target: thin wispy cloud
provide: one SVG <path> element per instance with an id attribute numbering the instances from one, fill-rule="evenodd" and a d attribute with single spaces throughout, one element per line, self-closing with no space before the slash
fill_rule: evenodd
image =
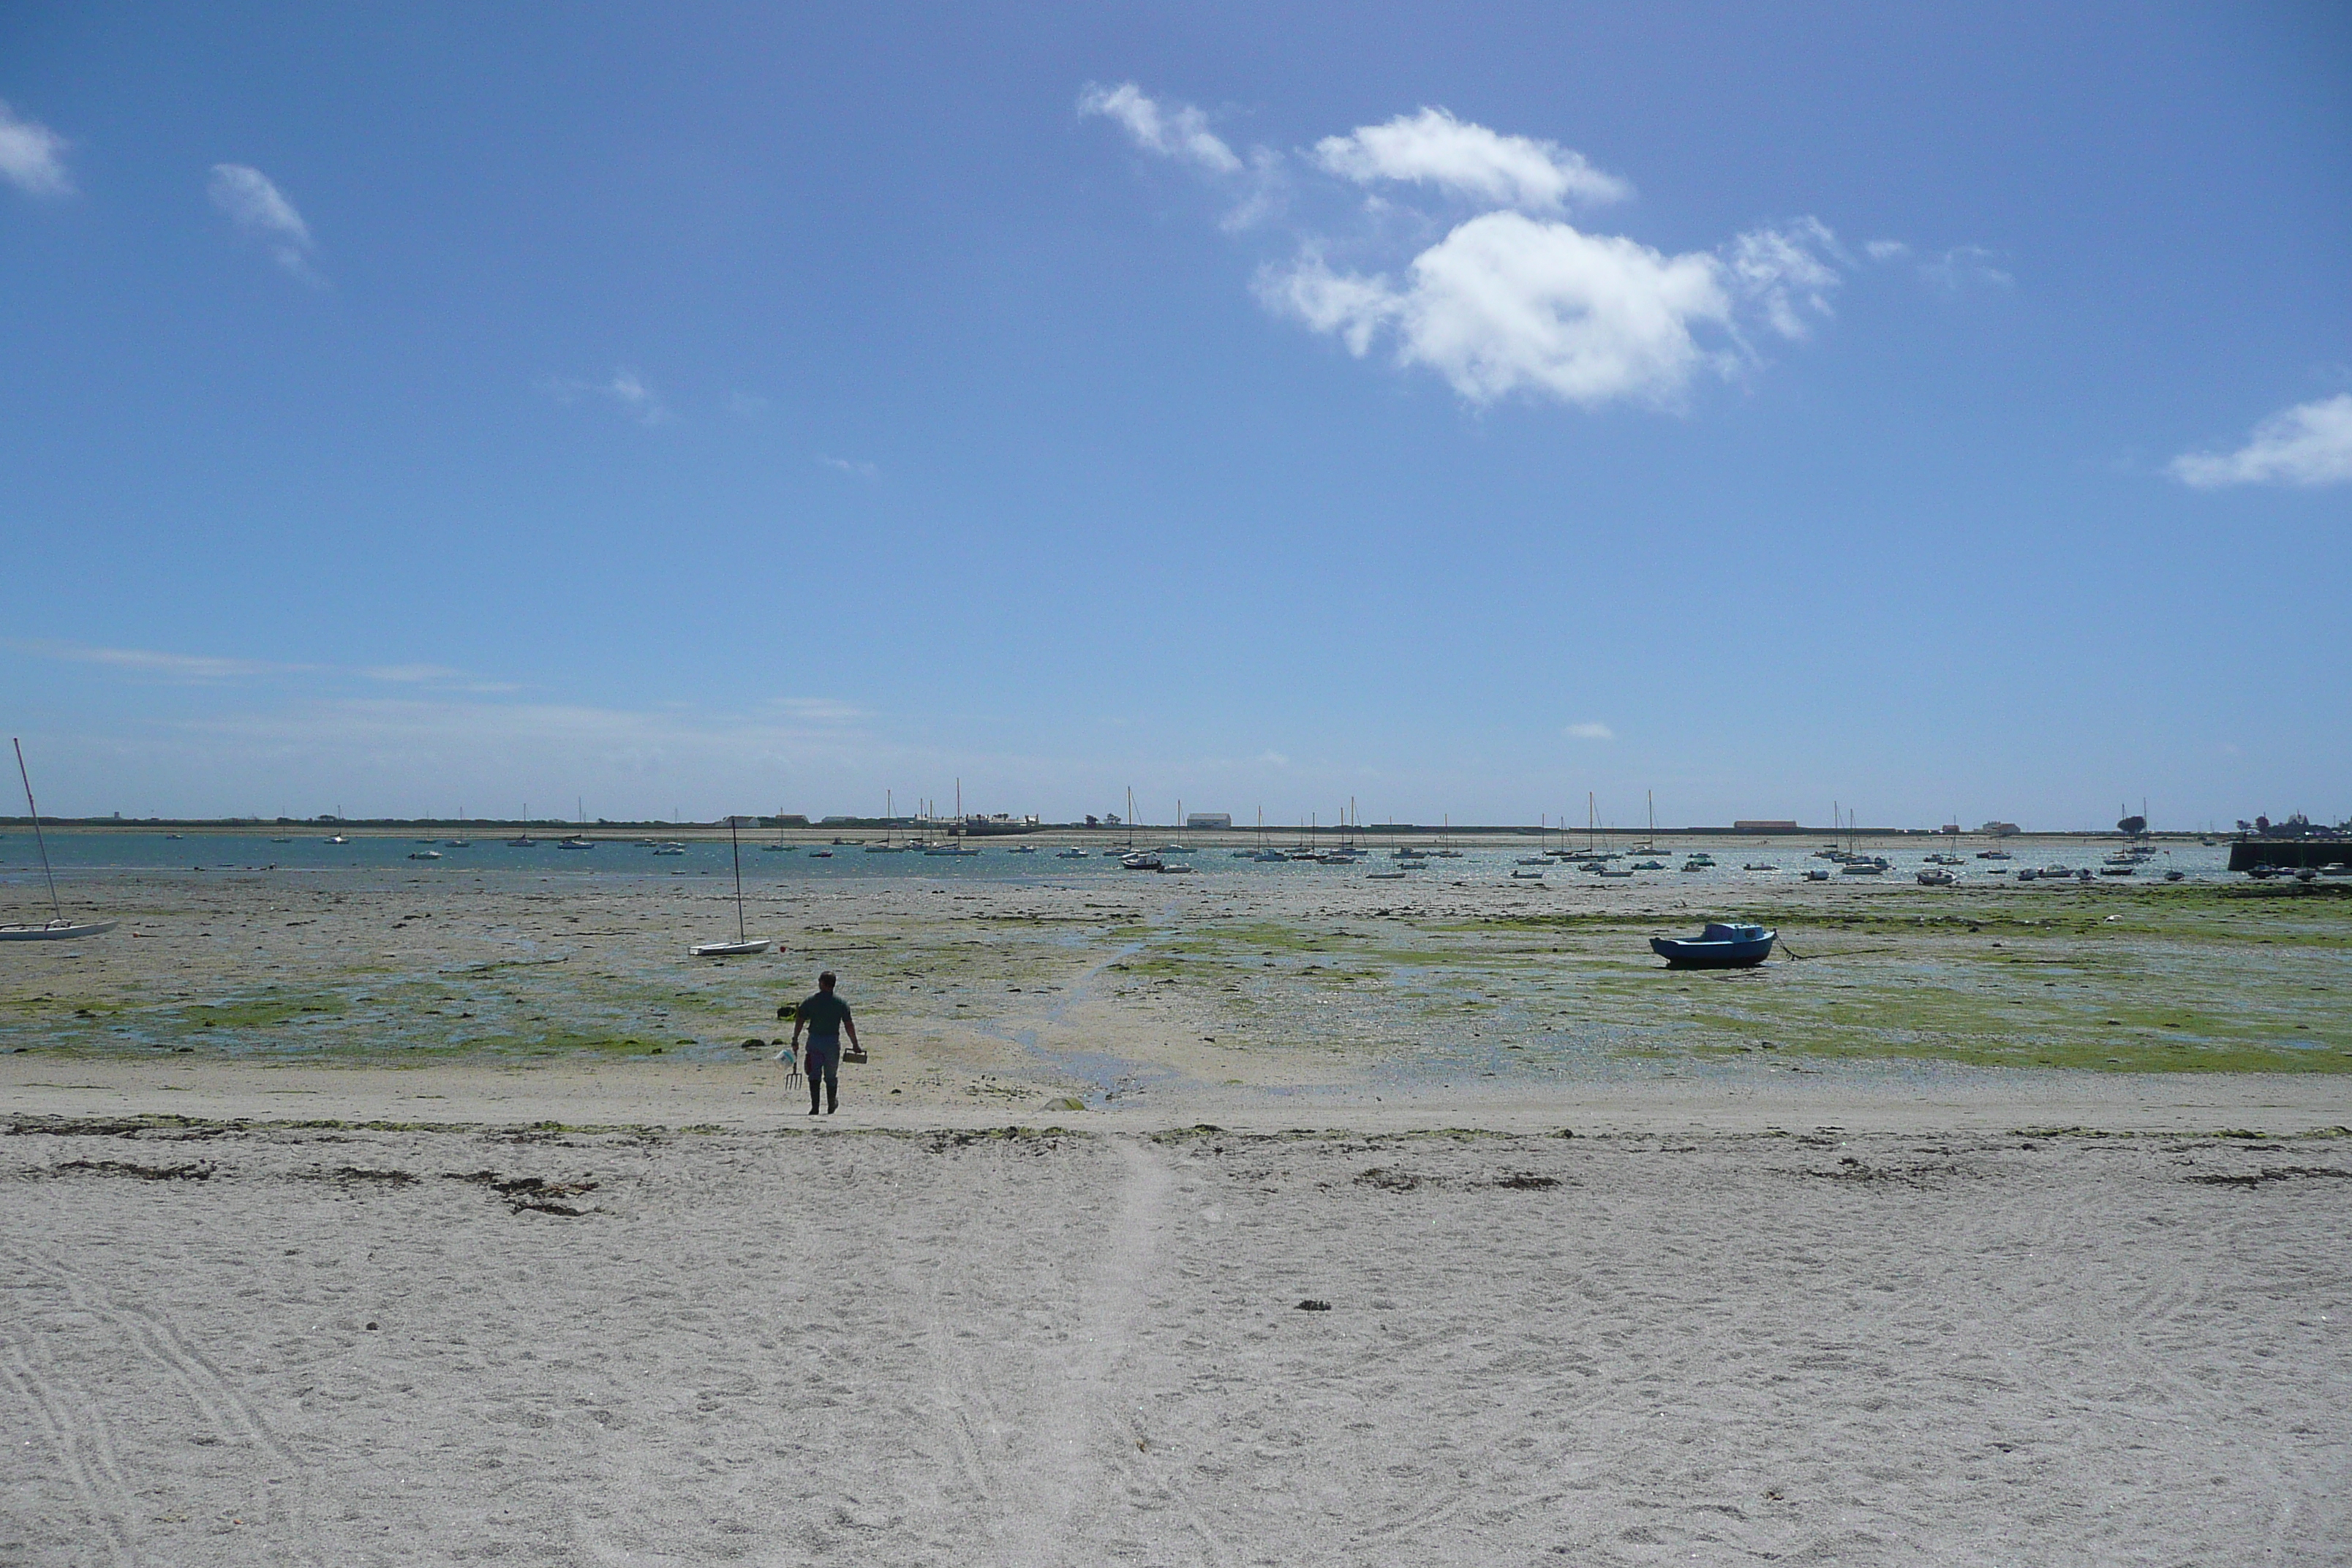
<path id="1" fill-rule="evenodd" d="M 1238 173 L 1244 165 L 1228 144 L 1208 129 L 1206 115 L 1194 106 L 1180 104 L 1161 105 L 1129 80 L 1108 89 L 1090 82 L 1081 92 L 1077 106 L 1080 115 L 1104 117 L 1120 125 L 1138 147 L 1160 155 L 1179 159 L 1215 174 Z"/>
<path id="2" fill-rule="evenodd" d="M 38 197 L 60 197 L 73 194 L 74 186 L 63 160 L 70 142 L 41 122 L 20 116 L 4 100 L 0 100 L 0 177 L 27 195 Z"/>
<path id="3" fill-rule="evenodd" d="M 1623 402 L 1673 408 L 1702 376 L 1733 377 L 1756 362 L 1749 328 L 1795 342 L 1832 313 L 1831 300 L 1851 263 L 1827 226 L 1812 216 L 1744 232 L 1716 250 L 1668 254 L 1627 237 L 1588 232 L 1554 215 L 1568 205 L 1626 200 L 1633 186 L 1558 142 L 1503 132 L 1431 108 L 1318 141 L 1304 167 L 1350 184 L 1417 186 L 1487 209 L 1460 220 L 1421 216 L 1422 232 L 1444 231 L 1393 268 L 1336 265 L 1333 257 L 1385 249 L 1380 237 L 1305 234 L 1292 260 L 1260 267 L 1253 289 L 1265 309 L 1338 341 L 1360 359 L 1384 345 L 1400 366 L 1430 370 L 1474 405 L 1520 395 L 1591 407 Z M 1202 153 L 1180 128 L 1207 132 L 1196 110 L 1164 107 L 1129 82 L 1114 92 L 1091 88 L 1080 106 L 1121 121 L 1137 144 L 1226 184 L 1244 168 L 1239 158 Z"/>
<path id="4" fill-rule="evenodd" d="M 823 465 L 842 473 L 864 479 L 872 479 L 878 477 L 878 467 L 872 462 L 829 456 L 820 456 L 818 461 Z"/>
<path id="5" fill-rule="evenodd" d="M 1077 106 L 1080 115 L 1105 118 L 1120 126 L 1139 149 L 1177 162 L 1235 195 L 1234 204 L 1219 221 L 1227 232 L 1241 232 L 1262 223 L 1283 209 L 1286 193 L 1285 158 L 1276 151 L 1262 147 L 1252 148 L 1246 159 L 1209 129 L 1207 113 L 1193 105 L 1151 98 L 1130 80 L 1111 89 L 1090 83 L 1082 90 Z"/>
<path id="6" fill-rule="evenodd" d="M 1420 112 L 1320 140 L 1313 150 L 1316 163 L 1327 172 L 1363 185 L 1381 181 L 1429 184 L 1483 205 L 1547 212 L 1559 210 L 1566 202 L 1601 203 L 1622 200 L 1633 194 L 1629 183 L 1593 168 L 1581 153 L 1548 141 L 1499 133 L 1484 126 L 1461 121 L 1442 108 L 1423 108 Z"/>
<path id="7" fill-rule="evenodd" d="M 1839 264 L 1847 259 L 1832 231 L 1816 218 L 1804 217 L 1784 228 L 1761 228 L 1739 235 L 1726 249 L 1724 264 L 1735 288 L 1760 308 L 1769 327 L 1784 338 L 1799 341 L 1809 334 L 1808 317 L 1826 318 L 1833 314 L 1829 296 L 1844 279 Z"/>
<path id="8" fill-rule="evenodd" d="M 573 405 L 589 399 L 608 402 L 643 425 L 655 426 L 668 422 L 672 416 L 656 391 L 631 369 L 618 367 L 610 378 L 599 380 L 551 376 L 540 383 L 541 389 L 562 404 Z"/>
<path id="9" fill-rule="evenodd" d="M 318 285 L 324 283 L 311 263 L 316 246 L 309 226 L 289 198 L 267 175 L 248 165 L 224 163 L 214 164 L 206 188 L 211 200 L 240 234 L 259 244 L 278 266 L 307 283 Z"/>
<path id="10" fill-rule="evenodd" d="M 2286 408 L 2258 424 L 2244 445 L 2228 452 L 2182 454 L 2168 465 L 2171 476 L 2198 489 L 2241 485 L 2289 485 L 2306 489 L 2352 481 L 2352 393 Z"/>
<path id="11" fill-rule="evenodd" d="M 2014 285 L 2014 276 L 2000 265 L 2000 254 L 1983 245 L 1967 244 L 1921 255 L 1907 242 L 1894 238 L 1877 238 L 1864 243 L 1863 253 L 1872 264 L 1887 265 L 1917 259 L 1912 269 L 1917 278 L 1938 291 L 1954 295 L 1973 288 L 2005 288 Z"/>
<path id="12" fill-rule="evenodd" d="M 835 699 L 798 697 L 772 699 L 769 705 L 771 709 L 792 719 L 809 723 L 839 724 L 862 721 L 869 717 L 867 711 L 854 704 Z"/>
<path id="13" fill-rule="evenodd" d="M 1954 294 L 1973 287 L 2006 288 L 2014 284 L 2013 275 L 1995 264 L 1999 255 L 1988 247 L 1972 244 L 1951 247 L 1919 265 L 1919 275 L 1934 288 Z"/>
<path id="14" fill-rule="evenodd" d="M 1611 727 L 1604 723 L 1597 721 L 1586 721 L 1567 726 L 1565 732 L 1570 738 L 1591 742 L 1611 742 L 1617 738 Z"/>
<path id="15" fill-rule="evenodd" d="M 394 685 L 426 686 L 481 693 L 519 690 L 509 683 L 483 681 L 457 668 L 436 663 L 413 663 L 349 668 L 321 663 L 277 661 L 147 649 L 89 646 L 43 641 L 12 641 L 8 646 L 39 657 L 105 667 L 141 676 L 179 682 L 215 683 L 299 676 L 304 677 L 361 679 Z"/>
<path id="16" fill-rule="evenodd" d="M 47 658 L 101 666 L 167 679 L 205 682 L 315 671 L 317 666 L 161 651 L 31 641 L 13 644 L 22 650 Z"/>

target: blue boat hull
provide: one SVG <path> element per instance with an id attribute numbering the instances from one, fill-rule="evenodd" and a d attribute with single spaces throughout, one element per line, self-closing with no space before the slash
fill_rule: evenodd
<path id="1" fill-rule="evenodd" d="M 1651 948 L 1675 968 L 1711 968 L 1752 967 L 1762 963 L 1769 956 L 1777 936 L 1776 932 L 1751 939 L 1720 941 L 1651 938 Z"/>

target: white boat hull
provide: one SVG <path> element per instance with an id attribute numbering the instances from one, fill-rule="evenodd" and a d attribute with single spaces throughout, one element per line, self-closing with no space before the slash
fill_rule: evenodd
<path id="1" fill-rule="evenodd" d="M 690 950 L 690 955 L 698 957 L 718 957 L 754 955 L 767 952 L 772 944 L 772 940 L 761 940 L 712 942 L 696 944 Z"/>
<path id="2" fill-rule="evenodd" d="M 69 940 L 103 934 L 117 928 L 119 921 L 90 922 L 54 921 L 40 926 L 11 925 L 0 926 L 0 941 Z"/>

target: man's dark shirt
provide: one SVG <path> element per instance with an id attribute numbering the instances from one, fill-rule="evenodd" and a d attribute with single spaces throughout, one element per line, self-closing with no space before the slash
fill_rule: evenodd
<path id="1" fill-rule="evenodd" d="M 851 1021 L 851 1009 L 835 994 L 821 990 L 800 1004 L 797 1010 L 797 1019 L 813 1038 L 836 1037 L 843 1024 Z"/>

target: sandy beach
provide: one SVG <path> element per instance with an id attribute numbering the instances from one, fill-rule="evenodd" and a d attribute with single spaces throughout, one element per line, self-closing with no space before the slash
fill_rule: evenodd
<path id="1" fill-rule="evenodd" d="M 1672 974 L 1628 951 L 1640 927 L 1689 912 L 1599 891 L 1388 886 L 887 881 L 762 889 L 757 919 L 790 937 L 782 957 L 694 965 L 676 938 L 732 906 L 661 879 L 537 882 L 140 873 L 83 883 L 128 918 L 110 938 L 12 957 L 0 1000 L 0 1247 L 8 1262 L 0 1386 L 16 1455 L 1 1481 L 0 1563 L 2341 1563 L 2352 1487 L 2352 1112 L 2340 904 L 2107 889 L 1935 901 L 1927 889 L 1798 889 L 1773 907 L 1804 958 L 1746 977 Z M 876 1059 L 848 1072 L 842 1112 L 814 1121 L 772 1054 L 776 1007 L 823 962 L 841 969 Z"/>
<path id="2" fill-rule="evenodd" d="M 4 1147 L 9 1307 L 0 1382 L 19 1441 L 5 1483 L 9 1563 L 1381 1562 L 2339 1563 L 2347 1535 L 2352 1164 L 2340 1140 L 1874 1134 L 1538 1136 L 1054 1132 L 471 1133 L 194 1127 L 112 1131 L 19 1121 Z"/>

